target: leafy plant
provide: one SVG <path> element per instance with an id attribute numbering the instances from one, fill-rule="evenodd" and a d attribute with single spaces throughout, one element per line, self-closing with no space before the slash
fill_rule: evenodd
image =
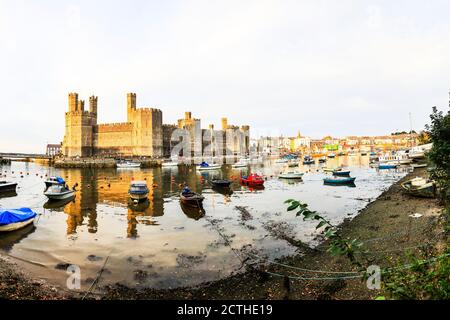
<path id="1" fill-rule="evenodd" d="M 361 248 L 363 243 L 356 239 L 349 240 L 342 237 L 337 231 L 337 227 L 318 213 L 309 209 L 307 204 L 305 204 L 293 199 L 289 199 L 284 202 L 289 205 L 286 211 L 293 211 L 297 209 L 296 216 L 303 216 L 303 220 L 313 220 L 317 221 L 316 229 L 322 229 L 321 234 L 331 242 L 327 250 L 327 251 L 334 255 L 343 256 L 347 257 L 351 263 L 359 267 L 362 267 L 362 263 L 357 258 L 356 253 L 362 252 Z"/>
<path id="2" fill-rule="evenodd" d="M 432 162 L 434 163 L 435 167 L 431 172 L 431 178 L 436 181 L 440 190 L 441 200 L 445 201 L 448 197 L 450 188 L 450 110 L 445 116 L 442 111 L 438 111 L 436 107 L 434 107 L 431 116 L 430 114 L 431 121 L 431 125 L 426 125 L 426 129 L 433 144 L 432 148 L 428 155 Z"/>

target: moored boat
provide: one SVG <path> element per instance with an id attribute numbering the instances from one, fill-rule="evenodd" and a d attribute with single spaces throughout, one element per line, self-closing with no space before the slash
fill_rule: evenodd
<path id="1" fill-rule="evenodd" d="M 126 169 L 140 168 L 141 164 L 140 162 L 124 161 L 123 162 L 119 162 L 115 165 L 117 165 L 117 168 Z"/>
<path id="2" fill-rule="evenodd" d="M 232 168 L 241 168 L 249 166 L 247 165 L 249 164 L 241 160 L 237 162 L 233 164 L 232 163 Z"/>
<path id="3" fill-rule="evenodd" d="M 307 155 L 306 155 L 303 160 L 303 165 L 310 165 L 315 163 L 314 159 L 311 156 Z"/>
<path id="4" fill-rule="evenodd" d="M 333 177 L 331 178 L 324 178 L 324 184 L 331 185 L 353 185 L 356 178 L 354 177 Z"/>
<path id="5" fill-rule="evenodd" d="M 218 170 L 221 169 L 222 166 L 219 164 L 209 164 L 206 162 L 202 162 L 197 168 L 198 171 Z"/>
<path id="6" fill-rule="evenodd" d="M 320 163 L 324 163 L 328 160 L 327 159 L 326 157 L 323 157 L 319 158 L 318 162 Z"/>
<path id="7" fill-rule="evenodd" d="M 201 206 L 204 199 L 204 198 L 205 197 L 198 193 L 192 191 L 187 187 L 186 186 L 180 194 L 180 199 L 182 203 L 193 206 Z"/>
<path id="8" fill-rule="evenodd" d="M 394 169 L 398 168 L 398 166 L 400 165 L 391 163 L 388 163 L 384 164 L 379 164 L 377 167 L 378 169 L 383 170 Z"/>
<path id="9" fill-rule="evenodd" d="M 137 201 L 142 201 L 147 199 L 148 198 L 149 190 L 145 181 L 132 181 L 130 185 L 130 187 L 128 193 L 131 199 Z"/>
<path id="10" fill-rule="evenodd" d="M 66 199 L 71 198 L 75 195 L 75 191 L 73 188 L 72 190 L 68 188 L 64 185 L 53 185 L 44 192 L 44 195 L 48 197 L 51 200 L 62 200 Z"/>
<path id="11" fill-rule="evenodd" d="M 328 158 L 335 158 L 336 156 L 336 154 L 334 153 L 330 153 L 329 155 L 328 153 Z"/>
<path id="12" fill-rule="evenodd" d="M 54 176 L 55 177 L 51 177 L 47 180 L 45 182 L 46 189 L 47 189 L 54 185 L 65 185 L 65 181 L 62 177 Z"/>
<path id="13" fill-rule="evenodd" d="M 0 209 L 0 232 L 5 232 L 14 231 L 25 227 L 33 222 L 37 214 L 29 208 L 20 208 L 18 209 Z"/>
<path id="14" fill-rule="evenodd" d="M 345 177 L 349 177 L 350 175 L 350 171 L 348 170 L 344 170 L 340 169 L 342 170 L 336 170 L 332 172 L 333 176 Z"/>
<path id="15" fill-rule="evenodd" d="M 275 160 L 275 163 L 285 163 L 289 162 L 289 160 L 285 158 L 283 158 Z"/>
<path id="16" fill-rule="evenodd" d="M 251 174 L 247 176 L 242 176 L 240 179 L 241 184 L 245 185 L 254 186 L 260 186 L 264 184 L 264 180 L 261 176 L 251 173 L 253 174 Z"/>
<path id="17" fill-rule="evenodd" d="M 304 174 L 303 172 L 294 172 L 290 171 L 292 172 L 281 173 L 278 177 L 282 179 L 302 179 L 302 178 Z"/>
<path id="18" fill-rule="evenodd" d="M 167 162 L 162 162 L 161 166 L 164 167 L 178 167 L 178 162 L 174 161 L 165 161 Z"/>
<path id="19" fill-rule="evenodd" d="M 326 167 L 322 169 L 324 172 L 331 172 L 340 171 L 343 169 L 340 167 L 334 168 L 330 168 Z"/>
<path id="20" fill-rule="evenodd" d="M 405 182 L 401 184 L 402 187 L 405 191 L 407 193 L 414 196 L 419 197 L 434 198 L 436 195 L 436 187 L 434 181 L 429 180 L 422 178 L 418 177 L 413 179 L 412 179 Z"/>
<path id="21" fill-rule="evenodd" d="M 16 191 L 17 183 L 13 182 L 4 181 L 0 181 L 0 194 L 7 193 L 13 193 Z"/>
<path id="22" fill-rule="evenodd" d="M 418 168 L 423 168 L 428 166 L 428 164 L 426 163 L 413 163 L 412 162 L 411 167 L 415 169 Z"/>

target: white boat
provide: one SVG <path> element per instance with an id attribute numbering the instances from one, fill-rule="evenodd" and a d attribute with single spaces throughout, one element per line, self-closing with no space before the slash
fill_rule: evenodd
<path id="1" fill-rule="evenodd" d="M 426 163 L 412 163 L 411 166 L 412 167 L 415 169 L 416 168 L 423 168 L 428 166 L 428 164 Z"/>
<path id="2" fill-rule="evenodd" d="M 303 177 L 304 173 L 300 172 L 287 172 L 285 173 L 281 173 L 279 176 L 279 178 L 286 179 L 301 179 Z"/>
<path id="3" fill-rule="evenodd" d="M 44 195 L 48 197 L 51 200 L 61 200 L 70 198 L 74 196 L 75 194 L 75 190 L 71 190 L 62 185 L 53 185 L 44 192 Z"/>
<path id="4" fill-rule="evenodd" d="M 291 160 L 293 161 L 288 162 L 288 167 L 298 167 L 299 163 L 299 162 L 295 160 Z"/>
<path id="5" fill-rule="evenodd" d="M 289 162 L 288 159 L 282 158 L 283 159 L 279 159 L 275 160 L 275 163 L 285 163 Z"/>
<path id="6" fill-rule="evenodd" d="M 164 162 L 162 163 L 162 167 L 176 167 L 178 166 L 178 162 L 172 161 L 167 161 L 169 162 Z"/>
<path id="7" fill-rule="evenodd" d="M 220 164 L 209 164 L 205 162 L 202 162 L 197 168 L 198 171 L 202 171 L 217 170 L 221 169 L 222 165 Z"/>
<path id="8" fill-rule="evenodd" d="M 8 232 L 17 230 L 25 227 L 33 222 L 37 214 L 29 208 L 22 208 L 18 209 L 0 209 L 0 221 L 2 221 L 0 224 L 0 232 Z"/>
<path id="9" fill-rule="evenodd" d="M 142 164 L 138 162 L 124 161 L 126 162 L 121 162 L 117 163 L 117 168 L 139 168 L 141 165 Z"/>
<path id="10" fill-rule="evenodd" d="M 233 164 L 232 163 L 232 168 L 240 168 L 247 167 L 248 165 L 247 163 L 240 161 L 238 162 L 237 162 Z"/>
<path id="11" fill-rule="evenodd" d="M 412 159 L 409 157 L 407 153 L 401 153 L 392 155 L 389 154 L 382 156 L 379 157 L 379 163 L 390 164 L 404 165 L 412 163 Z"/>

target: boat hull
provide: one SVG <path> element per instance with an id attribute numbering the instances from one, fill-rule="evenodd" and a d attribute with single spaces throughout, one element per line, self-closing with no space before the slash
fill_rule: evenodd
<path id="1" fill-rule="evenodd" d="M 302 179 L 303 175 L 303 173 L 294 173 L 290 174 L 288 173 L 286 174 L 280 174 L 279 177 L 281 179 Z"/>
<path id="2" fill-rule="evenodd" d="M 0 193 L 9 193 L 14 192 L 16 191 L 17 183 L 6 183 L 4 184 L 0 184 Z"/>
<path id="3" fill-rule="evenodd" d="M 349 177 L 350 175 L 350 171 L 334 171 L 332 172 L 333 176 L 344 177 Z"/>
<path id="4" fill-rule="evenodd" d="M 43 193 L 51 200 L 63 200 L 71 198 L 75 195 L 75 191 L 71 190 L 66 192 L 60 193 Z"/>
<path id="5" fill-rule="evenodd" d="M 9 232 L 17 230 L 25 227 L 29 225 L 33 222 L 35 218 L 34 217 L 28 220 L 15 223 L 7 224 L 9 225 L 4 225 L 0 226 L 0 232 Z"/>
<path id="6" fill-rule="evenodd" d="M 354 182 L 356 178 L 343 178 L 341 179 L 324 179 L 324 184 L 331 185 L 354 185 Z"/>

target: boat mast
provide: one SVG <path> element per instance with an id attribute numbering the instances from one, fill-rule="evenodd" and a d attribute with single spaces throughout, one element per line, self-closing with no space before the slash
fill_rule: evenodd
<path id="1" fill-rule="evenodd" d="M 411 147 L 413 147 L 413 145 L 412 132 L 413 128 L 412 130 L 412 116 L 410 111 L 409 114 L 410 128 L 409 139 L 411 143 Z"/>

